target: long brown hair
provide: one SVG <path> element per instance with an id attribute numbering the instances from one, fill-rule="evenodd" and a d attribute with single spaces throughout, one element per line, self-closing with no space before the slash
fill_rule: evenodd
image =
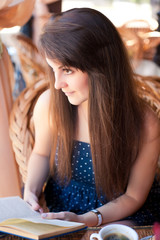
<path id="1" fill-rule="evenodd" d="M 94 170 L 97 193 L 103 192 L 110 200 L 125 191 L 132 165 L 135 160 L 138 153 L 140 134 L 140 130 L 142 126 L 142 105 L 136 91 L 133 74 L 125 47 L 115 27 L 106 16 L 96 10 L 87 8 L 77 8 L 52 16 L 44 28 L 40 40 L 40 44 L 47 57 L 51 59 L 56 59 L 65 66 L 71 66 L 88 73 L 89 79 L 89 96 L 88 103 L 89 129 L 91 150 Z M 54 85 L 54 76 L 52 72 L 50 77 L 51 89 L 51 111 L 53 126 L 53 145 L 51 157 L 51 167 L 53 170 L 55 166 L 54 162 L 57 144 L 58 144 L 58 173 L 63 183 L 71 178 L 71 162 L 72 144 L 76 120 L 76 111 L 77 107 L 70 104 L 66 96 L 60 91 L 55 90 Z"/>

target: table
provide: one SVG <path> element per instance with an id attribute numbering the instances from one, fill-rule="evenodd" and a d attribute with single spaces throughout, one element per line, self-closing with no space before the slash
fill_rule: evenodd
<path id="1" fill-rule="evenodd" d="M 57 240 L 88 240 L 90 239 L 90 235 L 95 232 L 99 232 L 101 228 L 102 227 L 90 227 L 85 230 L 80 231 L 70 234 L 64 235 L 60 237 L 52 238 L 50 239 Z M 142 237 L 153 235 L 152 226 L 135 226 L 137 227 L 133 227 L 136 231 L 138 233 L 139 239 L 144 238 Z M 26 238 L 23 238 L 11 235 L 7 235 L 1 238 L 0 239 L 1 240 L 26 240 Z"/>

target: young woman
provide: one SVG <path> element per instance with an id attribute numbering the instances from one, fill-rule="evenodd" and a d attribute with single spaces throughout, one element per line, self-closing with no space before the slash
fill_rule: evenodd
<path id="1" fill-rule="evenodd" d="M 155 172 L 159 155 L 160 137 L 160 130 L 159 121 L 153 112 L 139 97 L 137 93 L 132 71 L 124 45 L 116 29 L 109 19 L 96 10 L 85 8 L 79 8 L 70 10 L 52 17 L 46 25 L 40 39 L 40 43 L 50 68 L 50 89 L 41 95 L 35 107 L 34 113 L 35 135 L 35 145 L 29 161 L 27 182 L 25 187 L 24 198 L 35 210 L 43 211 L 37 200 L 47 179 L 45 194 L 50 213 L 42 213 L 42 217 L 84 222 L 87 226 L 95 226 L 121 220 L 130 220 L 139 225 L 150 224 L 160 219 L 160 187 L 155 178 Z"/>

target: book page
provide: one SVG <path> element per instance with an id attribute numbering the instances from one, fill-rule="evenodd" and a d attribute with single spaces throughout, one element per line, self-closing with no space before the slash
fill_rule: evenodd
<path id="1" fill-rule="evenodd" d="M 34 239 L 41 239 L 56 236 L 63 234 L 74 232 L 80 230 L 87 228 L 85 227 L 87 226 L 83 225 L 68 227 L 63 227 L 52 225 L 35 223 L 27 221 L 20 219 L 10 219 L 3 222 L 3 223 L 7 223 L 7 225 L 1 225 L 2 224 L 1 222 L 0 225 L 0 230 L 5 232 L 17 235 L 22 237 Z"/>
<path id="2" fill-rule="evenodd" d="M 22 221 L 25 222 L 29 222 L 41 224 L 51 225 L 62 227 L 69 227 L 67 228 L 74 227 L 84 225 L 83 223 L 73 222 L 69 221 L 65 221 L 56 219 L 44 219 L 38 216 L 38 217 L 19 218 L 10 218 L 1 222 L 0 221 L 0 226 L 11 225 L 14 223 L 21 223 Z"/>
<path id="3" fill-rule="evenodd" d="M 18 218 L 33 217 L 37 217 L 41 218 L 41 217 L 40 213 L 37 212 L 32 210 L 30 206 L 23 200 L 20 197 L 16 196 L 17 197 L 12 197 L 0 198 L 0 222 L 10 218 Z"/>
<path id="4" fill-rule="evenodd" d="M 23 232 L 28 232 L 32 234 L 39 235 L 43 234 L 52 233 L 59 231 L 61 231 L 64 227 L 57 226 L 53 225 L 43 224 L 38 224 L 28 221 L 26 221 L 22 219 L 9 219 L 11 220 L 7 220 L 1 223 L 0 222 L 0 227 L 3 226 L 9 227 L 9 226 L 18 230 L 25 231 Z"/>
<path id="5" fill-rule="evenodd" d="M 82 223 L 67 221 L 60 220 L 54 219 L 44 219 L 42 218 L 40 213 L 33 210 L 31 208 L 24 200 L 19 197 L 8 197 L 6 198 L 0 198 L 0 223 L 2 223 L 1 226 L 5 224 L 5 225 L 9 224 L 9 221 L 4 221 L 10 219 L 11 219 L 11 221 L 16 218 L 17 219 L 22 219 L 36 223 L 40 223 L 54 225 L 64 227 L 80 226 L 83 225 L 81 226 L 85 225 Z M 7 222 L 7 224 L 3 222 L 3 221 Z"/>
<path id="6" fill-rule="evenodd" d="M 35 217 L 37 218 L 31 217 L 33 218 L 29 217 L 31 218 L 22 218 L 27 221 L 31 221 L 35 223 L 41 223 L 50 225 L 54 225 L 64 227 L 68 227 L 77 226 L 84 225 L 84 223 L 74 222 L 62 220 L 54 219 L 44 219 L 40 217 L 40 218 Z"/>

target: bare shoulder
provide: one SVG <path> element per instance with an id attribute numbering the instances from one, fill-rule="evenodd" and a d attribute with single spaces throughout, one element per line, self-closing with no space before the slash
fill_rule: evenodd
<path id="1" fill-rule="evenodd" d="M 49 89 L 45 91 L 39 96 L 39 97 L 35 105 L 34 110 L 34 118 L 39 117 L 41 117 L 48 116 L 49 112 L 50 98 L 50 91 Z"/>
<path id="2" fill-rule="evenodd" d="M 50 152 L 51 144 L 51 137 L 50 132 L 51 134 L 50 121 L 49 114 L 50 96 L 50 92 L 51 91 L 47 90 L 41 94 L 38 99 L 35 106 L 33 115 L 33 119 L 35 130 L 35 139 L 34 152 L 44 156 L 49 156 Z"/>
<path id="3" fill-rule="evenodd" d="M 36 109 L 42 108 L 44 111 L 44 109 L 48 109 L 49 108 L 50 98 L 50 90 L 49 89 L 45 91 L 39 96 L 39 97 L 36 103 L 35 108 Z"/>
<path id="4" fill-rule="evenodd" d="M 39 97 L 36 104 L 44 104 L 48 105 L 50 100 L 50 89 L 48 89 L 44 91 Z"/>
<path id="5" fill-rule="evenodd" d="M 143 134 L 145 138 L 143 139 L 146 139 L 148 141 L 152 141 L 158 138 L 160 138 L 160 120 L 156 114 L 151 108 L 147 107 L 145 108 L 144 121 L 144 130 Z"/>

